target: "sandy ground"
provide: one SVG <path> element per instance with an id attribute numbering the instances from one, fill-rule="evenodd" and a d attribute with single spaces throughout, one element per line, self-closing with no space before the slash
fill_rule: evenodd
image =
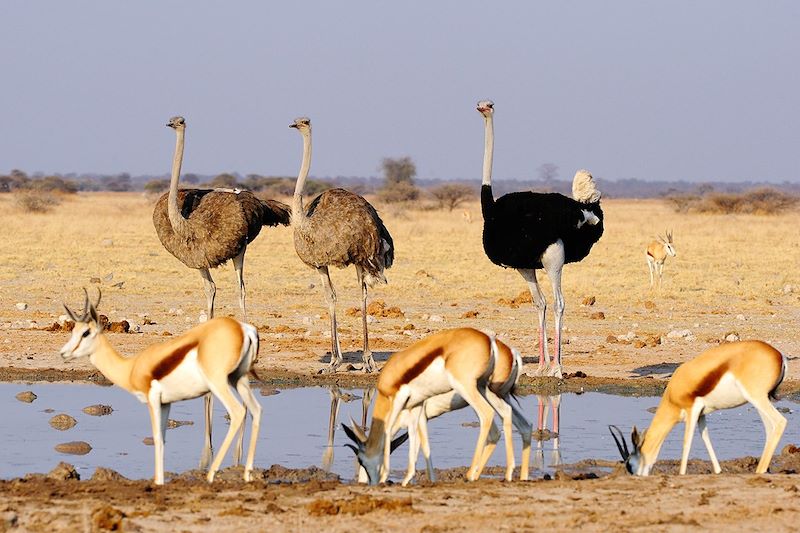
<path id="1" fill-rule="evenodd" d="M 92 513 L 106 504 L 124 513 L 124 529 L 149 531 L 169 520 L 177 530 L 231 530 L 246 525 L 282 530 L 343 530 L 366 524 L 377 529 L 396 529 L 398 519 L 411 530 L 572 528 L 673 530 L 706 527 L 790 529 L 796 523 L 798 478 L 788 466 L 774 475 L 722 475 L 658 476 L 635 480 L 622 475 L 591 479 L 504 483 L 488 480 L 470 485 L 457 479 L 430 486 L 365 488 L 334 480 L 296 481 L 304 476 L 291 474 L 246 486 L 232 480 L 209 486 L 186 477 L 158 489 L 143 481 L 56 481 L 34 478 L 0 482 L 7 527 L 17 523 L 22 530 L 52 529 L 51 520 L 67 529 L 92 528 Z M 800 366 L 791 362 L 800 352 L 800 236 L 795 227 L 796 213 L 767 217 L 674 214 L 658 201 L 606 201 L 606 233 L 587 259 L 564 269 L 563 289 L 566 297 L 564 371 L 588 376 L 562 380 L 522 377 L 523 390 L 542 392 L 592 390 L 636 394 L 658 394 L 675 366 L 732 335 L 767 340 L 791 358 L 783 395 L 800 391 Z M 114 321 L 127 320 L 137 332 L 110 334 L 111 342 L 127 355 L 195 325 L 205 305 L 200 278 L 163 250 L 151 226 L 152 199 L 132 194 L 89 194 L 68 199 L 49 214 L 21 214 L 7 194 L 0 197 L 0 227 L 5 228 L 0 269 L 0 381 L 102 381 L 86 360 L 66 366 L 57 354 L 69 334 L 52 327 L 63 313 L 62 302 L 80 309 L 83 287 L 103 289 L 100 311 Z M 379 364 L 392 352 L 444 327 L 471 326 L 490 329 L 523 352 L 529 370 L 536 364 L 536 319 L 521 276 L 490 264 L 482 252 L 479 206 L 472 204 L 452 212 L 378 205 L 396 243 L 396 265 L 388 272 L 390 283 L 371 291 L 370 343 Z M 262 344 L 257 370 L 271 387 L 338 383 L 343 386 L 369 385 L 376 377 L 351 370 L 328 376 L 316 374 L 329 359 L 328 318 L 317 275 L 296 259 L 289 228 L 266 228 L 248 250 L 246 268 L 249 320 L 259 327 Z M 359 365 L 361 340 L 355 272 L 351 269 L 334 272 L 342 346 L 350 363 Z M 650 237 L 672 228 L 679 257 L 667 260 L 663 289 L 650 289 L 643 251 Z M 216 270 L 218 315 L 240 316 L 231 265 Z M 553 301 L 546 276 L 540 278 L 549 301 Z M 588 473 L 602 477 L 608 468 L 589 468 Z"/>

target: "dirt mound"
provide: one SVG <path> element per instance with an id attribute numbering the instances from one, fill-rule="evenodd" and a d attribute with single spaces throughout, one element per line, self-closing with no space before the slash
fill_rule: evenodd
<path id="1" fill-rule="evenodd" d="M 341 478 L 337 475 L 314 466 L 302 469 L 297 469 L 287 468 L 281 465 L 275 464 L 268 469 L 258 472 L 254 472 L 254 477 L 259 477 L 267 481 L 273 482 L 275 481 L 297 483 L 297 482 L 320 481 L 337 481 Z"/>
<path id="2" fill-rule="evenodd" d="M 531 295 L 529 291 L 522 291 L 515 297 L 511 299 L 503 298 L 498 299 L 497 302 L 499 304 L 508 306 L 512 308 L 517 308 L 523 304 L 528 304 L 532 303 L 532 299 Z"/>
<path id="3" fill-rule="evenodd" d="M 404 512 L 416 512 L 413 507 L 412 501 L 412 497 L 390 498 L 379 498 L 365 494 L 361 494 L 352 498 L 340 499 L 317 499 L 313 501 L 306 506 L 311 515 L 318 516 L 347 514 L 356 515 L 363 515 L 375 511 Z"/>

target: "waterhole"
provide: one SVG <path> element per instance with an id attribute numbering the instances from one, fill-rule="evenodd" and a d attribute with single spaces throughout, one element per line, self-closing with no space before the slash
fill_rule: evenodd
<path id="1" fill-rule="evenodd" d="M 131 395 L 117 388 L 92 385 L 42 384 L 0 384 L 0 401 L 4 419 L 0 429 L 4 446 L 0 461 L 0 477 L 6 479 L 49 470 L 63 460 L 75 465 L 83 480 L 89 478 L 97 467 L 109 467 L 134 480 L 153 477 L 153 446 L 144 443 L 152 435 L 147 408 Z M 355 477 L 356 467 L 352 451 L 343 445 L 348 442 L 340 423 L 361 422 L 365 408 L 369 408 L 370 391 L 313 387 L 255 393 L 263 406 L 261 431 L 254 466 L 265 469 L 276 463 L 288 468 L 321 467 L 349 480 Z M 560 463 L 573 463 L 586 459 L 619 460 L 618 453 L 606 426 L 616 423 L 628 436 L 631 426 L 648 427 L 659 397 L 631 397 L 587 393 L 552 396 L 523 396 L 518 399 L 527 417 L 544 440 L 533 442 L 532 473 L 550 472 Z M 747 405 L 735 409 L 713 413 L 706 418 L 713 443 L 719 459 L 760 455 L 764 442 L 764 429 L 755 409 Z M 173 404 L 169 418 L 177 422 L 166 434 L 165 471 L 180 473 L 197 467 L 201 455 L 204 429 L 202 398 Z M 428 424 L 434 465 L 439 469 L 469 465 L 477 436 L 477 417 L 469 407 L 439 417 Z M 783 400 L 775 404 L 789 420 L 778 450 L 787 443 L 800 443 L 800 426 L 796 403 Z M 660 459 L 679 459 L 683 426 L 676 426 L 662 448 Z M 228 427 L 221 404 L 215 401 L 213 438 L 216 450 Z M 393 479 L 401 478 L 407 462 L 407 444 L 402 445 L 392 456 Z M 92 449 L 83 455 L 59 453 L 54 447 L 67 442 L 87 442 Z M 51 417 L 65 413 L 78 421 L 74 427 L 60 432 L 49 425 Z M 707 460 L 705 448 L 696 434 L 690 457 Z M 505 465 L 502 443 L 491 458 L 489 465 Z M 14 397 L 23 391 L 32 391 L 37 398 L 29 404 Z M 553 436 L 554 413 L 559 420 L 558 439 Z M 517 462 L 520 457 L 520 438 L 514 434 Z M 109 409 L 83 409 L 98 404 Z M 420 455 L 418 470 L 424 470 L 424 461 Z M 232 464 L 229 454 L 222 466 Z"/>

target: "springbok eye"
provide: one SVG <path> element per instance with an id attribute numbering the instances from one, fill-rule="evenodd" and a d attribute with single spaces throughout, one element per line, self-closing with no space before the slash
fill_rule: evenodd
<path id="1" fill-rule="evenodd" d="M 84 331 L 82 335 L 83 338 L 88 337 L 90 333 L 90 329 L 89 331 L 88 329 Z"/>

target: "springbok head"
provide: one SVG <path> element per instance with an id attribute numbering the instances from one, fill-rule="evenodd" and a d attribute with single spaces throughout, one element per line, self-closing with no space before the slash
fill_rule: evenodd
<path id="1" fill-rule="evenodd" d="M 670 231 L 666 231 L 664 236 L 657 237 L 664 247 L 666 252 L 669 256 L 676 257 L 676 251 L 674 247 L 673 235 L 672 230 L 668 230 Z"/>
<path id="2" fill-rule="evenodd" d="M 87 290 L 84 288 L 85 297 L 84 308 L 80 315 L 75 314 L 65 303 L 64 307 L 70 318 L 75 324 L 69 341 L 61 348 L 60 353 L 64 360 L 69 360 L 91 355 L 95 351 L 96 347 L 97 339 L 102 330 L 96 309 L 100 302 L 101 298 L 101 293 L 98 288 L 98 297 L 96 303 L 92 304 L 89 299 Z"/>
<path id="3" fill-rule="evenodd" d="M 641 453 L 641 448 L 644 441 L 646 431 L 640 434 L 634 425 L 631 436 L 631 443 L 634 449 L 630 452 L 624 436 L 617 426 L 613 425 L 609 425 L 609 429 L 619 451 L 626 469 L 632 475 L 644 476 L 649 474 L 650 466 L 646 465 Z"/>
<path id="4" fill-rule="evenodd" d="M 346 435 L 352 440 L 354 444 L 346 443 L 345 445 L 354 452 L 361 468 L 366 475 L 369 485 L 377 485 L 380 481 L 383 458 L 383 448 L 382 446 L 371 455 L 368 452 L 366 445 L 368 437 L 357 423 L 351 417 L 351 426 L 342 423 L 342 427 Z M 408 439 L 408 433 L 405 433 L 392 440 L 390 447 L 390 454 Z"/>

